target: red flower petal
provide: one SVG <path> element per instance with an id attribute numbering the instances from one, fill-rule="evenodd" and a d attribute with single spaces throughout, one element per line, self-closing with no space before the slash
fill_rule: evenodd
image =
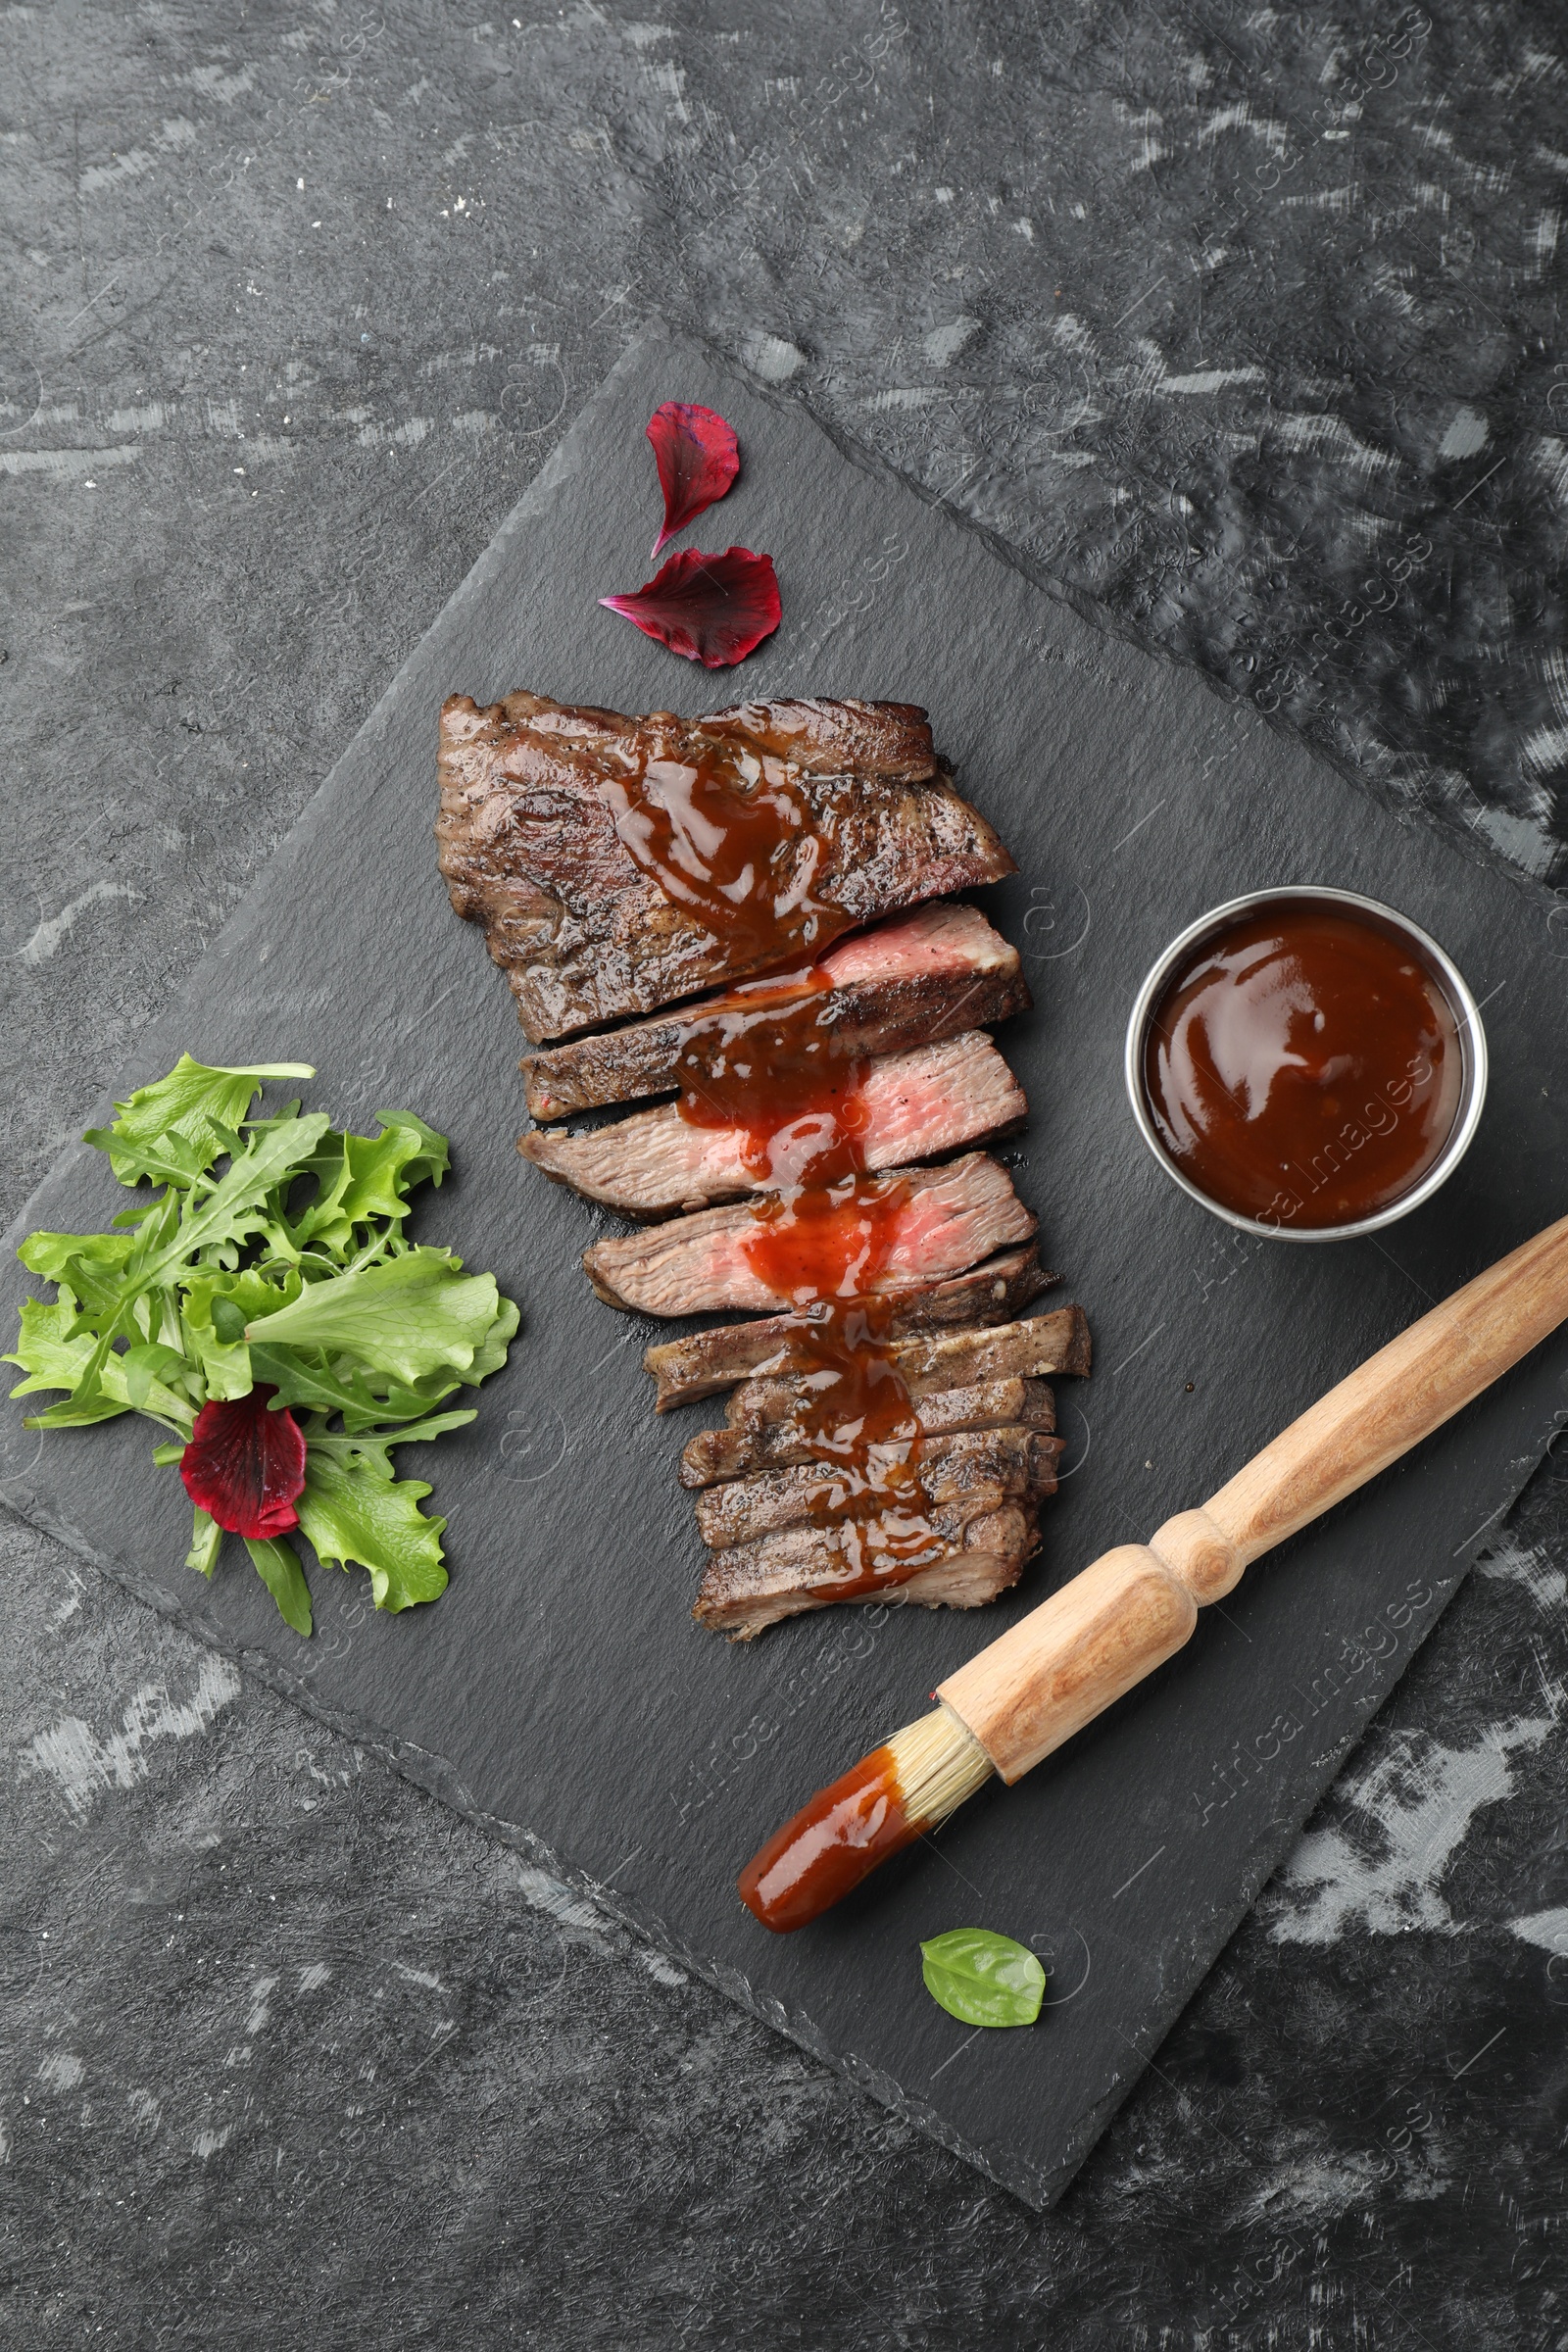
<path id="1" fill-rule="evenodd" d="M 711 668 L 739 662 L 780 624 L 781 605 L 772 558 L 734 545 L 721 555 L 686 549 L 669 558 L 654 578 L 635 593 L 602 598 L 601 602 L 678 654 Z"/>
<path id="2" fill-rule="evenodd" d="M 734 431 L 720 416 L 704 406 L 666 401 L 655 412 L 645 431 L 653 448 L 665 506 L 664 525 L 651 553 L 657 557 L 664 543 L 729 491 L 739 472 L 738 443 Z"/>
<path id="3" fill-rule="evenodd" d="M 294 1501 L 305 1484 L 306 1441 L 287 1407 L 271 1413 L 266 1405 L 276 1390 L 262 1383 L 238 1400 L 211 1400 L 202 1407 L 178 1467 L 189 1497 L 226 1531 L 255 1539 L 278 1536 L 299 1525 Z"/>

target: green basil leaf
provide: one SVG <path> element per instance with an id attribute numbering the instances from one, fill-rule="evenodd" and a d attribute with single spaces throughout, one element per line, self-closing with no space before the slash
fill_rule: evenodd
<path id="1" fill-rule="evenodd" d="M 271 1593 L 281 1615 L 293 1630 L 307 1638 L 313 1633 L 313 1621 L 309 1591 L 296 1550 L 281 1539 L 243 1539 L 245 1545 L 255 1567 Z"/>
<path id="2" fill-rule="evenodd" d="M 1004 1936 L 981 1929 L 957 1929 L 921 1943 L 923 1984 L 939 2005 L 960 2021 L 971 2026 L 997 2028 L 1032 2025 L 1038 2016 L 1046 1987 L 1046 1973 L 1038 1957 L 1024 1945 Z"/>

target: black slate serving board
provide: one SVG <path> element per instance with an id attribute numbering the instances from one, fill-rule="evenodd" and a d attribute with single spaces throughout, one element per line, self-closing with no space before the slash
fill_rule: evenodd
<path id="1" fill-rule="evenodd" d="M 496 1272 L 525 1316 L 511 1366 L 482 1392 L 477 1424 L 410 1461 L 447 1517 L 452 1588 L 436 1607 L 379 1619 L 362 1575 L 311 1568 L 318 1633 L 306 1644 L 287 1631 L 236 1545 L 210 1589 L 181 1568 L 189 1512 L 176 1476 L 150 1468 L 145 1424 L 38 1436 L 0 1416 L 0 1493 L 150 1601 L 550 1867 L 1034 2205 L 1058 2195 L 1520 1486 L 1564 1412 L 1568 1345 L 1553 1342 L 1396 1471 L 1252 1571 L 1167 1669 L 1010 1793 L 993 1789 L 811 1932 L 771 1939 L 732 1893 L 738 1865 L 806 1793 L 913 1713 L 942 1675 L 1093 1556 L 1200 1499 L 1295 1413 L 1419 1310 L 1565 1207 L 1556 1079 L 1568 998 L 1568 942 L 1549 922 L 1556 902 L 1405 824 L 1200 682 L 1098 633 L 961 525 L 703 352 L 651 331 L 629 352 L 414 654 L 116 1092 L 155 1076 L 183 1049 L 214 1062 L 300 1058 L 318 1065 L 311 1102 L 362 1126 L 381 1103 L 409 1104 L 452 1135 L 457 1174 L 422 1213 L 422 1231 Z M 519 1030 L 478 932 L 452 917 L 432 852 L 434 711 L 449 690 L 490 698 L 515 685 L 634 710 L 802 690 L 923 702 L 963 787 L 1007 838 L 1022 870 L 985 904 L 1025 954 L 1038 1009 L 1001 1034 L 1034 1107 L 1012 1160 L 1048 1256 L 1093 1320 L 1095 1378 L 1057 1388 L 1068 1472 L 1020 1594 L 984 1615 L 830 1611 L 732 1648 L 689 1621 L 701 1556 L 674 1459 L 699 1416 L 655 1420 L 639 1355 L 655 1330 L 597 1303 L 575 1261 L 608 1221 L 517 1161 Z M 1120 1084 L 1121 1030 L 1141 974 L 1169 935 L 1212 903 L 1250 887 L 1307 879 L 1348 885 L 1401 906 L 1445 942 L 1485 1003 L 1494 1064 L 1486 1120 L 1464 1166 L 1431 1205 L 1358 1245 L 1295 1249 L 1230 1232 L 1168 1184 L 1138 1141 Z M 669 396 L 719 406 L 741 433 L 744 479 L 682 542 L 764 546 L 776 556 L 785 624 L 739 674 L 680 664 L 594 601 L 644 578 L 659 507 L 643 422 Z M 1047 2008 L 1031 2033 L 969 2035 L 920 1988 L 916 1940 L 969 1923 L 1030 1939 L 1052 1968 Z M 101 1157 L 80 1148 L 62 1159 L 15 1229 L 101 1225 L 120 1204 Z"/>

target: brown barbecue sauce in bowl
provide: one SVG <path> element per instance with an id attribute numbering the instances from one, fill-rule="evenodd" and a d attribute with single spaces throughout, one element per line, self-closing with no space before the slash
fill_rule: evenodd
<path id="1" fill-rule="evenodd" d="M 1326 1240 L 1373 1230 L 1427 1199 L 1458 1160 L 1479 1119 L 1486 1079 L 1486 1048 L 1475 1004 L 1461 976 L 1435 941 L 1392 909 L 1345 891 L 1304 889 L 1260 892 L 1216 909 L 1172 944 L 1144 984 L 1128 1034 L 1127 1078 L 1139 1125 L 1158 1157 L 1180 1184 L 1230 1222 L 1288 1239 Z"/>

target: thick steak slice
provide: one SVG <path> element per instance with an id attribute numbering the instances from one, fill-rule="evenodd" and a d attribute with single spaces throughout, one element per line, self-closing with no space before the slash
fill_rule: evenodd
<path id="1" fill-rule="evenodd" d="M 718 1327 L 648 1348 L 644 1366 L 657 1382 L 656 1409 L 662 1412 L 710 1396 L 755 1376 L 804 1369 L 800 1352 L 803 1318 L 790 1314 Z M 919 1282 L 893 1296 L 890 1308 L 890 1337 L 896 1340 L 921 1333 L 1003 1323 L 1018 1315 L 1059 1278 L 1040 1264 L 1035 1248 L 1013 1248 L 957 1278 Z"/>
<path id="2" fill-rule="evenodd" d="M 768 1166 L 756 1173 L 747 1164 L 748 1130 L 694 1125 L 672 1104 L 638 1112 L 584 1134 L 535 1129 L 518 1138 L 518 1152 L 554 1179 L 625 1213 L 654 1218 L 799 1178 L 805 1171 L 790 1163 L 822 1148 L 823 1119 L 810 1115 L 772 1139 Z M 849 1092 L 831 1107 L 853 1116 L 863 1167 L 872 1173 L 1012 1133 L 1027 1115 L 1027 1102 L 1003 1057 L 983 1031 L 970 1031 L 950 1040 L 872 1060 L 855 1102 Z"/>
<path id="3" fill-rule="evenodd" d="M 702 1489 L 762 1470 L 819 1461 L 824 1457 L 803 1403 L 781 1417 L 753 1426 L 727 1426 L 699 1433 L 684 1448 L 679 1475 L 684 1487 Z M 1045 1380 L 1013 1377 L 945 1391 L 914 1402 L 915 1417 L 922 1436 L 937 1436 L 962 1431 L 1020 1426 L 1047 1434 L 1054 1431 L 1054 1394 Z"/>
<path id="4" fill-rule="evenodd" d="M 917 1490 L 888 1495 L 888 1509 L 925 1512 L 959 1503 L 979 1492 L 1007 1500 L 1036 1500 L 1055 1491 L 1055 1466 L 1064 1446 L 1061 1440 L 1014 1426 L 916 1440 L 908 1456 Z M 711 1549 L 722 1549 L 789 1527 L 824 1527 L 855 1517 L 865 1494 L 863 1478 L 829 1465 L 816 1463 L 766 1471 L 700 1493 L 695 1505 L 701 1539 Z"/>
<path id="5" fill-rule="evenodd" d="M 776 1312 L 790 1303 L 752 1264 L 745 1246 L 759 1228 L 752 1203 L 702 1211 L 635 1236 L 599 1242 L 584 1252 L 583 1263 L 597 1293 L 611 1304 L 662 1317 L 734 1308 Z M 995 1160 L 975 1152 L 942 1169 L 888 1171 L 907 1184 L 907 1198 L 893 1219 L 886 1258 L 873 1289 L 885 1292 L 960 1273 L 998 1250 L 1031 1238 L 1038 1221 L 1016 1197 L 1009 1173 Z"/>
<path id="6" fill-rule="evenodd" d="M 1038 1541 L 1038 1526 L 1028 1506 L 999 1500 L 990 1507 L 954 1506 L 932 1513 L 933 1548 L 941 1555 L 923 1564 L 890 1561 L 883 1574 L 865 1574 L 863 1544 L 875 1542 L 875 1522 L 860 1526 L 854 1551 L 843 1530 L 793 1529 L 711 1554 L 692 1615 L 701 1623 L 739 1641 L 749 1641 L 771 1623 L 843 1600 L 967 1608 L 983 1605 L 1016 1583 Z"/>
<path id="7" fill-rule="evenodd" d="M 1033 1381 L 1059 1374 L 1088 1375 L 1091 1359 L 1089 1330 L 1082 1309 L 1072 1304 L 1024 1321 L 978 1330 L 923 1336 L 894 1344 L 892 1357 L 920 1415 L 944 1394 L 1015 1378 Z M 737 1386 L 728 1400 L 725 1419 L 733 1428 L 755 1430 L 799 1416 L 821 1380 L 821 1373 L 763 1372 Z"/>
<path id="8" fill-rule="evenodd" d="M 1089 1375 L 1093 1361 L 1088 1322 L 1081 1308 L 1073 1303 L 1031 1318 L 984 1331 L 935 1334 L 914 1339 L 898 1349 L 899 1367 L 912 1396 L 932 1395 L 953 1385 L 1010 1376 Z"/>
<path id="9" fill-rule="evenodd" d="M 926 714 L 910 706 L 814 701 L 746 705 L 692 720 L 664 711 L 637 718 L 517 692 L 483 710 L 467 696 L 451 697 L 440 713 L 438 858 L 457 913 L 482 924 L 492 957 L 508 974 L 525 1033 L 536 1043 L 634 1015 L 816 951 L 835 931 L 1007 875 L 1014 864 L 990 827 L 961 799 L 934 756 Z M 722 937 L 653 878 L 646 839 L 626 817 L 627 795 L 680 795 L 682 775 L 719 777 L 742 812 L 784 799 L 803 815 L 767 857 L 765 882 L 769 906 L 823 909 L 796 926 L 749 923 Z M 641 841 L 641 865 L 626 843 Z"/>
<path id="10" fill-rule="evenodd" d="M 543 1123 L 617 1102 L 643 1100 L 677 1091 L 681 1055 L 697 1062 L 708 1076 L 750 1016 L 777 1013 L 807 1004 L 846 1055 L 890 1053 L 993 1024 L 1031 1006 L 1017 953 L 973 906 L 943 902 L 843 941 L 818 960 L 810 989 L 761 981 L 722 997 L 703 1000 L 682 1010 L 525 1054 L 522 1058 L 528 1112 Z"/>

